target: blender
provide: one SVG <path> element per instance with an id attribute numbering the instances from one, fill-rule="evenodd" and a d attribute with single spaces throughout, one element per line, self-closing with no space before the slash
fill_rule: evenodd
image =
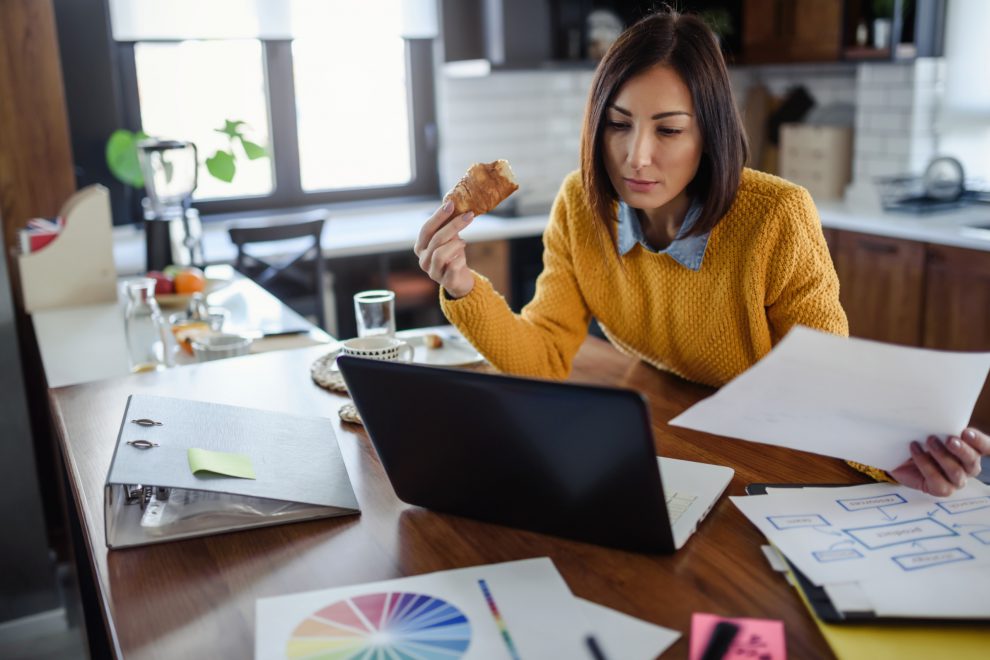
<path id="1" fill-rule="evenodd" d="M 191 197 L 197 186 L 198 178 L 198 153 L 194 142 L 151 138 L 138 143 L 139 162 L 144 177 L 147 196 L 142 203 L 145 221 L 147 270 L 163 270 L 168 264 L 203 266 L 202 233 L 198 211 L 191 207 Z"/>

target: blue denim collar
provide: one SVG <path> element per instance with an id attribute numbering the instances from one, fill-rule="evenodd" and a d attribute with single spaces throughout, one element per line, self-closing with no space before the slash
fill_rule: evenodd
<path id="1" fill-rule="evenodd" d="M 624 202 L 619 201 L 618 220 L 618 248 L 620 255 L 625 255 L 638 243 L 645 249 L 656 254 L 666 254 L 683 266 L 694 271 L 700 270 L 711 232 L 700 235 L 685 237 L 696 222 L 702 210 L 701 204 L 695 199 L 691 204 L 683 222 L 674 239 L 665 249 L 656 250 L 649 246 L 647 242 L 635 210 Z"/>

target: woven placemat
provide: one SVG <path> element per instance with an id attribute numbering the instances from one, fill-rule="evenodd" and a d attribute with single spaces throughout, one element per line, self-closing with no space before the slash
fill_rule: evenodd
<path id="1" fill-rule="evenodd" d="M 314 382 L 321 387 L 331 391 L 344 394 L 348 393 L 347 388 L 342 375 L 339 370 L 335 366 L 335 361 L 339 352 L 339 348 L 330 352 L 316 359 L 311 365 L 310 370 L 311 376 Z"/>
<path id="2" fill-rule="evenodd" d="M 341 407 L 338 412 L 341 419 L 346 422 L 364 425 L 363 422 L 354 404 L 348 403 Z"/>

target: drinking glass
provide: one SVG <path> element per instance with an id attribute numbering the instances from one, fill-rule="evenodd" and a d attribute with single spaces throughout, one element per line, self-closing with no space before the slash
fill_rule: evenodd
<path id="1" fill-rule="evenodd" d="M 166 348 L 168 328 L 155 298 L 156 279 L 148 278 L 136 278 L 125 282 L 126 299 L 125 318 L 125 330 L 128 353 L 131 371 L 135 373 L 156 370 L 171 366 L 171 357 Z"/>
<path id="2" fill-rule="evenodd" d="M 377 336 L 394 336 L 396 329 L 395 324 L 394 307 L 395 293 L 388 290 L 371 290 L 360 292 L 354 295 L 354 300 L 358 337 Z"/>

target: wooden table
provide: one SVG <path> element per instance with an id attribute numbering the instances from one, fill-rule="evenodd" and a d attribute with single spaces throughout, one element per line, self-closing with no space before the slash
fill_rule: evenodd
<path id="1" fill-rule="evenodd" d="M 252 658 L 256 598 L 418 574 L 430 571 L 549 555 L 575 594 L 684 634 L 666 657 L 687 657 L 691 612 L 784 619 L 790 657 L 829 657 L 830 651 L 792 588 L 769 567 L 760 550 L 765 539 L 724 497 L 685 548 L 670 556 L 635 554 L 464 519 L 406 505 L 397 500 L 363 428 L 340 422 L 336 410 L 349 399 L 317 388 L 310 380 L 307 367 L 327 348 L 315 347 L 233 359 L 51 390 L 50 400 L 85 548 L 111 647 L 118 657 L 171 659 L 187 657 Z M 332 418 L 341 449 L 363 513 L 359 516 L 307 522 L 110 552 L 105 548 L 102 489 L 128 394 L 151 393 Z M 867 479 L 838 460 L 773 447 L 730 440 L 667 425 L 666 421 L 710 392 L 622 355 L 604 341 L 588 337 L 576 359 L 572 381 L 628 387 L 643 392 L 649 400 L 659 455 L 729 465 L 737 471 L 727 493 L 738 496 L 749 482 L 806 482 L 861 483 Z"/>

